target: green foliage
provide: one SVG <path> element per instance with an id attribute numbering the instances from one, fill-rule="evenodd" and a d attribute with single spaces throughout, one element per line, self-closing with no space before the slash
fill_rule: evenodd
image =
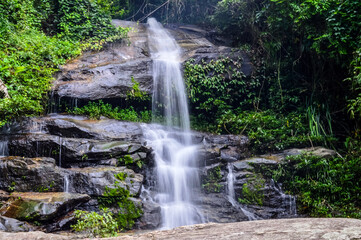
<path id="1" fill-rule="evenodd" d="M 217 119 L 217 132 L 221 133 L 244 134 L 248 136 L 250 140 L 250 147 L 255 152 L 262 153 L 268 151 L 277 151 L 292 147 L 304 147 L 314 145 L 324 144 L 326 142 L 332 142 L 336 139 L 330 136 L 313 136 L 309 134 L 309 130 L 303 113 L 294 112 L 287 115 L 277 114 L 270 110 L 261 112 L 244 111 L 237 114 L 231 111 L 229 111 L 222 115 L 221 118 Z"/>
<path id="2" fill-rule="evenodd" d="M 63 64 L 68 60 L 80 54 L 87 47 L 98 48 L 107 41 L 113 41 L 125 36 L 129 29 L 115 29 L 111 24 L 110 19 L 93 0 L 79 0 L 75 1 L 65 0 L 46 0 L 42 1 L 36 0 L 11 0 L 0 2 L 0 77 L 8 89 L 10 98 L 0 98 L 0 125 L 12 118 L 43 113 L 53 75 L 59 66 Z"/>
<path id="3" fill-rule="evenodd" d="M 8 191 L 11 192 L 15 191 L 16 185 L 15 181 L 14 183 L 13 181 L 8 187 Z"/>
<path id="4" fill-rule="evenodd" d="M 360 196 L 361 184 L 360 180 L 361 172 L 361 160 L 360 156 L 351 154 L 346 158 L 337 157 L 328 159 L 310 155 L 301 155 L 290 157 L 284 161 L 274 173 L 274 179 L 279 182 L 283 182 L 283 187 L 295 195 L 297 195 L 301 213 L 306 213 L 316 217 L 348 217 L 361 218 L 361 207 Z"/>
<path id="5" fill-rule="evenodd" d="M 111 104 L 107 104 L 100 100 L 97 102 L 90 102 L 85 106 L 80 108 L 76 108 L 73 110 L 68 110 L 68 112 L 73 114 L 80 115 L 85 115 L 92 119 L 98 119 L 102 116 L 109 118 L 120 120 L 138 122 L 151 122 L 151 115 L 150 111 L 145 110 L 138 113 L 131 107 L 125 109 L 121 109 L 118 107 L 113 108 Z"/>
<path id="6" fill-rule="evenodd" d="M 257 205 L 262 206 L 264 201 L 264 196 L 263 189 L 265 185 L 265 181 L 262 177 L 261 175 L 256 175 L 252 177 L 254 178 L 249 179 L 247 183 L 243 184 L 242 188 L 242 192 L 241 196 L 238 200 L 240 203 L 245 204 L 253 204 Z"/>
<path id="7" fill-rule="evenodd" d="M 55 185 L 55 183 L 56 182 L 52 181 L 51 182 L 45 185 L 41 185 L 36 187 L 34 191 L 37 192 L 48 192 L 52 190 Z"/>
<path id="8" fill-rule="evenodd" d="M 123 165 L 129 167 L 129 166 L 133 166 L 134 164 L 140 169 L 141 169 L 144 163 L 143 162 L 140 158 L 134 159 L 129 155 L 124 155 L 123 157 L 119 158 L 118 163 L 119 161 L 119 165 Z"/>
<path id="9" fill-rule="evenodd" d="M 76 224 L 71 226 L 75 231 L 79 232 L 83 232 L 87 233 L 88 237 L 112 237 L 117 236 L 118 223 L 113 217 L 113 216 L 109 209 L 103 208 L 100 213 L 83 211 L 81 210 L 75 210 L 74 213 L 76 218 L 78 219 Z"/>
<path id="10" fill-rule="evenodd" d="M 140 83 L 136 81 L 132 75 L 131 80 L 133 84 L 132 88 L 127 94 L 127 100 L 130 101 L 140 102 L 145 101 L 149 101 L 151 100 L 149 95 L 144 91 L 140 90 L 139 84 Z"/>
<path id="11" fill-rule="evenodd" d="M 112 187 L 106 187 L 103 196 L 98 198 L 99 204 L 104 207 L 108 206 L 109 207 L 114 207 L 115 205 L 119 207 L 119 213 L 115 216 L 118 225 L 121 230 L 126 229 L 131 229 L 135 222 L 135 220 L 141 216 L 142 212 L 140 208 L 134 204 L 134 202 L 129 199 L 131 197 L 129 191 L 121 186 L 120 183 L 125 181 L 127 174 L 125 173 L 120 173 L 115 176 L 118 181 L 114 183 Z"/>
<path id="12" fill-rule="evenodd" d="M 201 64 L 194 64 L 194 60 L 186 61 L 184 72 L 188 88 L 191 104 L 197 113 L 203 114 L 205 117 L 209 116 L 219 116 L 229 109 L 241 108 L 248 108 L 256 102 L 256 90 L 259 85 L 259 82 L 252 78 L 246 78 L 240 69 L 242 63 L 241 59 L 235 60 L 227 57 L 216 60 L 212 60 L 208 63 L 202 60 Z"/>
<path id="13" fill-rule="evenodd" d="M 220 166 L 218 166 L 214 168 L 209 170 L 207 173 L 207 175 L 203 180 L 202 188 L 207 192 L 205 193 L 216 193 L 220 192 L 222 186 L 218 182 L 222 179 L 221 170 Z"/>

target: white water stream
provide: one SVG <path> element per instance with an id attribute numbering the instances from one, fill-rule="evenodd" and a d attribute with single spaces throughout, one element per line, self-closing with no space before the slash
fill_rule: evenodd
<path id="1" fill-rule="evenodd" d="M 193 190 L 200 187 L 196 158 L 197 146 L 193 145 L 191 139 L 189 117 L 187 102 L 184 83 L 180 67 L 180 48 L 168 32 L 154 19 L 148 19 L 149 26 L 148 31 L 149 46 L 153 63 L 153 85 L 152 110 L 154 115 L 160 117 L 165 126 L 153 124 L 153 125 L 143 125 L 143 131 L 146 142 L 153 148 L 155 163 L 155 172 L 156 176 L 155 189 L 156 193 L 152 200 L 160 204 L 161 210 L 162 224 L 161 228 L 166 229 L 173 228 L 178 226 L 189 225 L 204 222 L 203 218 L 196 206 L 193 204 L 196 197 Z"/>
<path id="2" fill-rule="evenodd" d="M 6 141 L 0 141 L 0 157 L 8 156 L 9 155 L 8 148 L 8 141 L 4 140 Z"/>
<path id="3" fill-rule="evenodd" d="M 227 178 L 227 196 L 228 200 L 232 205 L 232 206 L 237 208 L 241 210 L 250 221 L 260 219 L 254 214 L 248 210 L 245 207 L 238 203 L 235 197 L 234 182 L 233 165 L 232 163 L 228 163 L 227 166 L 228 171 Z"/>

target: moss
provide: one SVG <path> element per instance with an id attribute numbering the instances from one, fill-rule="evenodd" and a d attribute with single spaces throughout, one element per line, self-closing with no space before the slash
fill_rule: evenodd
<path id="1" fill-rule="evenodd" d="M 120 229 L 131 229 L 135 223 L 135 219 L 139 218 L 142 214 L 142 209 L 134 204 L 134 203 L 130 198 L 131 196 L 129 190 L 122 187 L 118 181 L 116 181 L 111 188 L 107 187 L 105 188 L 105 192 L 102 197 L 99 197 L 98 200 L 101 207 L 112 207 L 116 206 L 119 207 L 119 213 L 116 214 L 116 218 Z M 123 182 L 128 177 L 126 173 L 122 172 L 115 175 L 117 179 Z"/>
<path id="2" fill-rule="evenodd" d="M 207 177 L 204 179 L 203 180 L 202 188 L 204 189 L 206 193 L 218 193 L 221 191 L 222 185 L 220 184 L 219 183 L 222 178 L 221 170 L 220 166 L 218 166 L 214 168 L 209 170 L 207 173 Z"/>
<path id="3" fill-rule="evenodd" d="M 261 178 L 263 177 L 259 173 L 248 180 L 248 183 L 243 184 L 242 188 L 242 192 L 241 197 L 237 200 L 241 203 L 246 204 L 250 204 L 262 206 L 264 202 L 264 196 L 263 189 L 265 185 L 265 179 Z"/>

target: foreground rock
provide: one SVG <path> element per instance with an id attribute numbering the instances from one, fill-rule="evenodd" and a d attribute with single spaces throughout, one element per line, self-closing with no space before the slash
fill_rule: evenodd
<path id="1" fill-rule="evenodd" d="M 345 219 L 339 218 L 335 219 L 305 218 L 289 219 L 267 220 L 221 224 L 211 223 L 180 227 L 171 230 L 159 231 L 155 231 L 130 235 L 124 235 L 113 238 L 104 238 L 111 240 L 121 239 L 124 240 L 141 240 L 154 239 L 161 240 L 176 239 L 180 240 L 185 239 L 221 239 L 248 240 L 252 239 L 293 240 L 307 240 L 311 239 L 324 240 L 356 240 L 360 239 L 361 233 L 361 221 L 356 219 Z M 45 234 L 41 232 L 17 233 L 10 233 L 0 232 L 0 240 L 15 239 L 19 240 L 52 239 L 78 239 L 73 236 L 64 236 L 52 234 Z"/>
<path id="2" fill-rule="evenodd" d="M 15 219 L 2 216 L 0 216 L 0 231 L 11 232 L 24 232 L 33 231 L 34 229 L 31 225 L 25 222 L 22 222 Z"/>

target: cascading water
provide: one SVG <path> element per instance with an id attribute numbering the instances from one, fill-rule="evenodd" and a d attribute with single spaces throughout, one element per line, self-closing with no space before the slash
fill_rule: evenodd
<path id="1" fill-rule="evenodd" d="M 63 178 L 64 182 L 63 190 L 65 193 L 69 193 L 69 185 L 70 185 L 69 183 L 70 179 L 69 181 L 69 176 L 70 175 L 66 174 L 64 176 L 64 180 Z"/>
<path id="2" fill-rule="evenodd" d="M 297 212 L 296 197 L 294 196 L 285 194 L 282 190 L 281 186 L 274 182 L 273 178 L 271 181 L 271 185 L 272 189 L 280 195 L 282 200 L 282 205 L 285 209 L 285 210 L 284 214 L 290 216 L 297 216 Z"/>
<path id="3" fill-rule="evenodd" d="M 8 148 L 8 141 L 6 140 L 2 141 L 0 141 L 0 157 L 8 156 L 9 155 Z"/>
<path id="4" fill-rule="evenodd" d="M 204 222 L 201 214 L 193 203 L 196 197 L 193 190 L 200 187 L 196 158 L 197 146 L 192 145 L 190 130 L 189 116 L 184 83 L 180 67 L 180 49 L 176 42 L 166 30 L 154 19 L 148 19 L 149 28 L 148 30 L 149 46 L 153 62 L 153 76 L 154 84 L 152 102 L 152 107 L 153 115 L 160 117 L 166 126 L 155 125 L 143 125 L 144 136 L 146 141 L 153 149 L 155 161 L 155 170 L 156 180 L 154 186 L 156 193 L 152 200 L 160 204 L 161 210 L 162 224 L 161 228 L 166 229 L 173 228 L 178 226 L 194 224 Z"/>
<path id="5" fill-rule="evenodd" d="M 228 200 L 232 205 L 232 206 L 240 209 L 250 221 L 259 219 L 257 216 L 242 206 L 236 201 L 235 197 L 234 182 L 233 165 L 232 163 L 228 163 L 227 166 L 228 171 L 227 178 L 227 194 Z"/>

